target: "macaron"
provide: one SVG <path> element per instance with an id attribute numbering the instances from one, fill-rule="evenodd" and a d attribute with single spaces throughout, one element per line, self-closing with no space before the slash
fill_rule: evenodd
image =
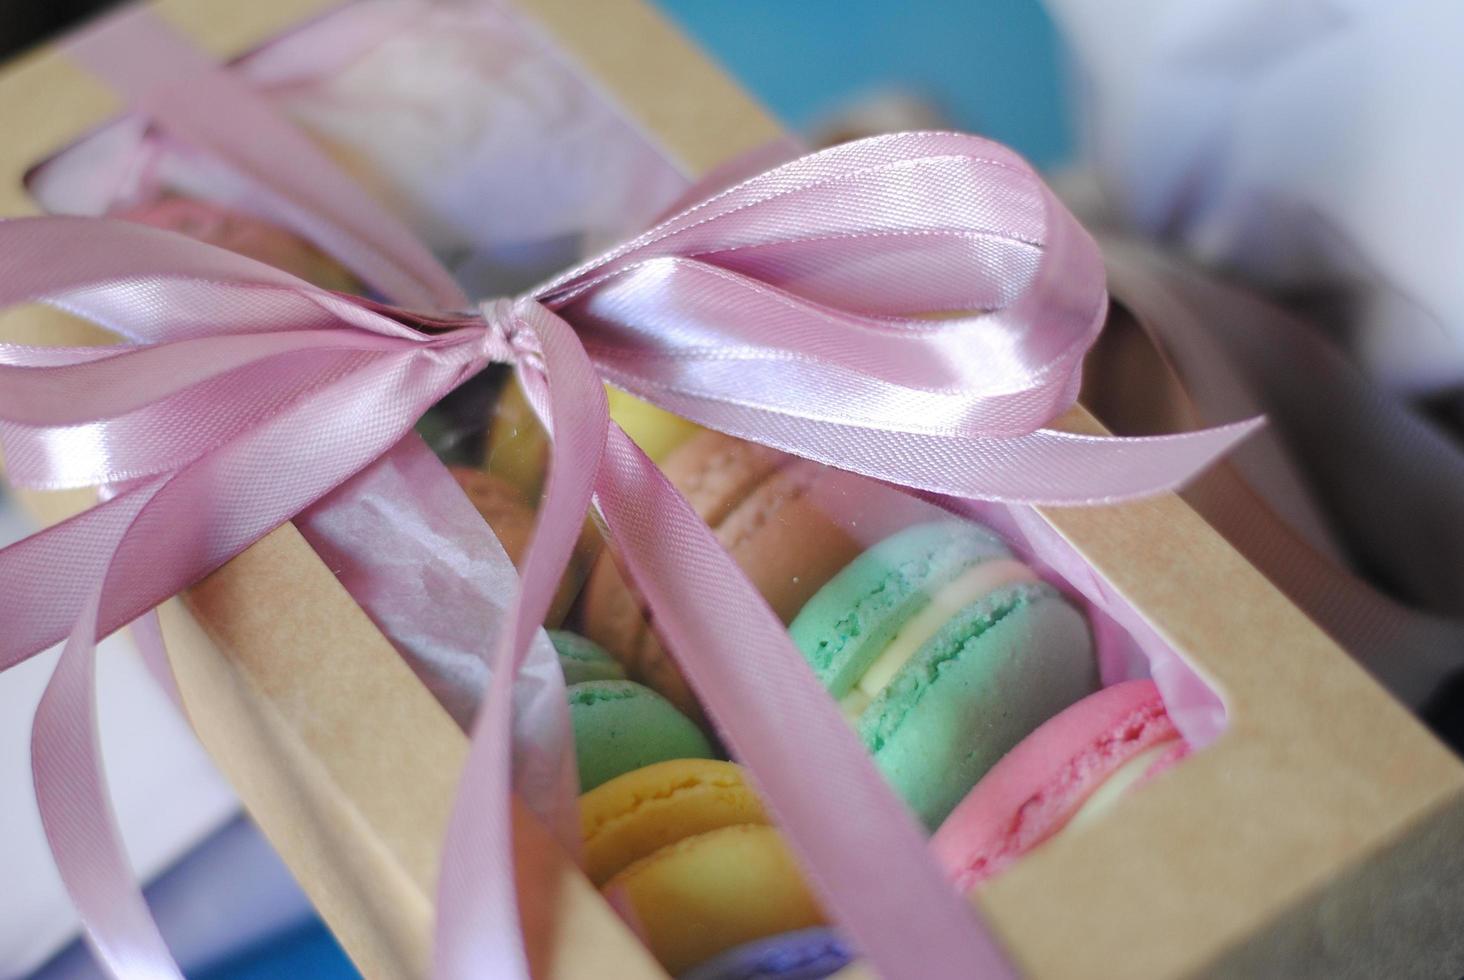
<path id="1" fill-rule="evenodd" d="M 769 825 L 771 821 L 760 799 L 744 779 L 741 767 L 734 762 L 706 759 L 684 759 L 657 763 L 623 774 L 582 795 L 580 805 L 584 869 L 597 888 L 634 863 L 677 841 L 726 826 Z"/>
<path id="2" fill-rule="evenodd" d="M 852 961 L 853 955 L 849 946 L 837 932 L 829 928 L 815 927 L 758 940 L 729 950 L 681 975 L 680 980 L 821 980 L 838 972 Z"/>
<path id="3" fill-rule="evenodd" d="M 549 447 L 547 437 L 521 386 L 513 375 L 509 374 L 503 382 L 492 405 L 492 417 L 488 427 L 483 467 L 485 472 L 510 484 L 526 499 L 536 499 L 540 494 L 547 469 Z"/>
<path id="4" fill-rule="evenodd" d="M 510 378 L 499 394 L 488 433 L 484 466 L 486 471 L 509 481 L 528 497 L 537 496 L 542 487 L 548 456 L 548 439 L 516 378 Z M 610 416 L 653 461 L 659 462 L 702 429 L 696 424 L 608 385 L 606 391 Z"/>
<path id="5" fill-rule="evenodd" d="M 586 871 L 612 900 L 622 902 L 655 956 L 670 973 L 677 974 L 746 942 L 823 924 L 825 919 L 783 841 L 733 763 L 698 760 L 665 762 L 619 776 L 580 797 Z"/>
<path id="6" fill-rule="evenodd" d="M 341 264 L 302 238 L 281 227 L 248 214 L 207 202 L 175 196 L 165 196 L 154 201 L 116 213 L 112 217 L 175 231 L 201 241 L 231 250 L 279 268 L 324 288 L 346 292 L 359 292 L 362 286 Z"/>
<path id="7" fill-rule="evenodd" d="M 887 779 L 928 828 L 934 829 L 998 760 L 1049 717 L 1098 688 L 1098 675 L 1087 622 L 1052 586 L 1043 582 L 988 530 L 972 522 L 942 518 L 907 527 L 862 553 L 823 586 L 792 622 L 789 633 L 829 692 L 835 697 Z"/>
<path id="8" fill-rule="evenodd" d="M 1169 767 L 1188 753 L 1188 747 L 1166 713 L 1162 698 L 1151 680 L 1136 680 L 1117 684 L 1084 698 L 1043 724 L 996 764 L 945 820 L 931 841 L 932 852 L 961 891 L 970 890 L 1054 836 L 1098 819 L 1127 791 Z"/>
<path id="9" fill-rule="evenodd" d="M 567 685 L 590 681 L 625 680 L 624 669 L 603 648 L 578 634 L 563 630 L 548 630 L 548 635 L 557 655 Z"/>
<path id="10" fill-rule="evenodd" d="M 678 447 L 703 430 L 696 424 L 617 388 L 607 386 L 606 391 L 610 416 L 646 454 L 652 461 L 661 462 Z"/>
<path id="11" fill-rule="evenodd" d="M 679 446 L 662 464 L 667 477 L 681 492 L 784 623 L 791 619 L 816 590 L 859 553 L 860 547 L 848 524 L 825 505 L 835 487 L 842 498 L 860 495 L 849 475 L 717 432 L 704 431 Z M 639 603 L 608 550 L 601 554 L 589 578 L 581 605 L 584 631 L 625 664 L 631 676 L 643 680 L 696 718 L 700 710 L 686 683 L 647 622 Z"/>
<path id="12" fill-rule="evenodd" d="M 511 561 L 520 568 L 533 529 L 534 512 L 514 486 L 506 481 L 471 467 L 450 465 L 449 471 L 477 510 L 493 530 Z M 576 596 L 584 575 L 576 554 L 571 560 L 546 617 L 545 625 L 552 627 L 562 623 Z"/>
<path id="13" fill-rule="evenodd" d="M 657 762 L 680 759 L 710 759 L 715 752 L 703 731 L 659 694 L 640 684 L 624 680 L 591 680 L 569 685 L 566 690 L 574 736 L 581 792 L 585 792 L 623 774 Z"/>

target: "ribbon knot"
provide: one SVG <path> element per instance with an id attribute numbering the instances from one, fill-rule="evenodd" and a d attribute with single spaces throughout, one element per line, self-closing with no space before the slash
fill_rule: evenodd
<path id="1" fill-rule="evenodd" d="M 515 366 L 527 365 L 542 369 L 540 350 L 533 333 L 525 324 L 521 309 L 531 304 L 538 305 L 535 300 L 527 298 L 520 299 L 498 297 L 480 302 L 478 306 L 483 328 L 480 351 L 482 356 L 491 363 L 500 363 Z"/>
<path id="2" fill-rule="evenodd" d="M 483 319 L 482 355 L 491 362 L 506 365 L 516 365 L 532 350 L 529 343 L 530 331 L 525 330 L 517 310 L 517 301 L 506 296 L 500 296 L 486 300 L 476 306 Z"/>

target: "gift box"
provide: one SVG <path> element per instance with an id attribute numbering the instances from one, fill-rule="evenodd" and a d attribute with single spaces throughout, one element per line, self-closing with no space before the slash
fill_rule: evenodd
<path id="1" fill-rule="evenodd" d="M 1171 670 L 1166 694 L 1203 687 L 1184 708 L 1213 739 L 1083 828 L 1055 837 L 974 892 L 973 900 L 1012 961 L 1029 976 L 1324 975 L 1444 975 L 1459 964 L 1464 767 L 1179 497 L 1164 493 L 1138 502 L 1086 507 L 975 505 L 973 510 L 1108 632 L 1098 647 L 1104 679 Z M 469 745 L 464 729 L 482 681 L 402 635 L 391 598 L 366 596 L 348 570 L 363 557 L 338 544 L 362 541 L 317 512 L 281 527 L 160 610 L 168 656 L 181 700 L 199 737 L 355 962 L 367 976 L 429 975 L 441 850 Z M 557 181 L 578 204 L 561 220 L 486 204 L 521 240 L 485 243 L 449 221 L 463 187 L 402 192 L 405 169 L 350 128 L 351 111 L 302 98 L 287 107 L 318 139 L 486 295 L 516 262 L 552 273 L 590 244 L 607 244 L 674 203 L 685 182 L 784 136 L 766 114 L 653 11 L 633 0 L 581 5 L 550 0 L 521 0 L 513 17 L 541 77 L 565 76 L 563 92 L 585 88 L 605 103 L 586 133 L 631 177 L 603 192 L 575 184 L 585 173 L 552 157 L 569 143 L 524 139 L 504 178 Z M 145 130 L 117 122 L 118 98 L 54 47 L 11 65 L 0 82 L 8 134 L 0 207 L 10 217 L 51 209 L 109 212 L 128 196 L 206 190 L 230 204 L 269 215 L 269 205 L 173 145 L 152 149 L 150 178 L 91 183 L 87 177 L 137 153 Z M 550 887 L 548 904 L 525 902 L 529 959 L 541 976 L 658 976 L 658 964 L 537 818 L 518 808 L 514 818 L 516 871 L 525 893 Z M 330 35 L 334 4 L 291 1 L 249 5 L 157 3 L 157 12 L 216 59 L 259 51 L 241 70 L 289 92 L 288 50 Z M 422 430 L 444 455 L 458 453 L 534 500 L 541 449 L 535 438 L 505 439 L 515 392 L 501 373 Z M 6 342 L 67 346 L 103 341 L 100 330 L 46 308 L 10 311 L 0 325 Z M 814 514 L 832 516 L 864 548 L 899 525 L 881 489 L 870 507 L 837 480 Z M 55 521 L 89 502 L 73 493 L 34 496 L 35 510 Z M 1077 407 L 1059 421 L 1067 431 L 1102 433 L 1101 423 Z M 416 492 L 419 460 L 400 459 L 395 492 Z M 544 91 L 508 72 L 496 82 L 525 100 Z M 580 573 L 603 561 L 590 533 Z M 583 624 L 584 598 L 564 614 Z M 402 536 L 429 535 L 394 520 Z M 478 412 L 479 431 L 459 420 Z M 386 500 L 377 486 L 360 497 Z"/>

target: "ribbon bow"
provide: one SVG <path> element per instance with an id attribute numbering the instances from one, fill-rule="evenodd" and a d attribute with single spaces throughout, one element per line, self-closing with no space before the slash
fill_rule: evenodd
<path id="1" fill-rule="evenodd" d="M 98 773 L 92 700 L 94 642 L 192 584 L 386 453 L 431 405 L 491 362 L 512 363 L 552 439 L 547 490 L 472 741 L 439 884 L 437 973 L 450 977 L 527 975 L 517 917 L 508 811 L 512 688 L 592 501 L 665 640 L 737 757 L 749 767 L 826 906 L 886 977 L 1001 976 L 1002 954 L 928 860 L 920 831 L 886 786 L 771 612 L 677 492 L 607 416 L 603 380 L 704 425 L 872 477 L 933 492 L 1022 502 L 1087 503 L 1130 498 L 1175 487 L 1244 436 L 1255 423 L 1150 439 L 1073 436 L 1044 426 L 1074 403 L 1083 354 L 1100 329 L 1106 306 L 1101 259 L 1090 239 L 1016 154 L 975 136 L 912 132 L 856 142 L 778 166 L 681 211 L 635 239 L 519 297 L 469 305 L 416 245 L 377 234 L 365 268 L 395 253 L 397 280 L 428 283 L 417 293 L 455 312 L 425 314 L 323 290 L 255 261 L 151 228 L 95 219 L 41 218 L 0 222 L 0 305 L 44 298 L 118 331 L 132 344 L 76 350 L 0 345 L 0 437 L 12 481 L 37 488 L 108 485 L 114 494 L 91 510 L 0 551 L 0 670 L 67 640 L 37 716 L 33 752 L 43 819 L 64 878 L 100 957 L 118 975 L 177 976 L 127 872 Z M 319 160 L 293 144 L 294 197 L 347 225 L 338 190 L 315 178 L 312 200 L 299 189 Z M 248 115 L 246 103 L 229 125 L 288 139 Z M 825 821 L 824 795 L 861 820 Z M 879 853 L 878 869 L 849 857 Z M 232 154 L 245 171 L 253 148 Z"/>

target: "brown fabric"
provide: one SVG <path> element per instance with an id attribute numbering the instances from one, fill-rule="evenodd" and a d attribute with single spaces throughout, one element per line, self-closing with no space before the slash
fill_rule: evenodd
<path id="1" fill-rule="evenodd" d="M 1085 374 L 1084 399 L 1107 424 L 1129 434 L 1172 431 L 1266 413 L 1268 431 L 1187 487 L 1181 496 L 1404 702 L 1421 709 L 1464 661 L 1464 453 L 1424 418 L 1371 385 L 1312 326 L 1261 299 L 1130 241 L 1104 239 L 1115 311 Z"/>

